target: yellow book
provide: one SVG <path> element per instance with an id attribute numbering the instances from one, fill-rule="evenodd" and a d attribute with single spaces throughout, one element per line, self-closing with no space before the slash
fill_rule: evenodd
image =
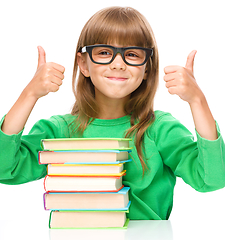
<path id="1" fill-rule="evenodd" d="M 98 175 L 107 176 L 120 176 L 120 174 L 124 169 L 124 163 L 121 163 L 117 164 L 48 164 L 47 169 L 48 175 L 57 176 L 61 176 L 65 175 L 70 176 L 79 175 L 100 176 Z"/>

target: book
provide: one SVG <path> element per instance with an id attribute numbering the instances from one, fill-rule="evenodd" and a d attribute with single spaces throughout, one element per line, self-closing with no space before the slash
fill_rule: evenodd
<path id="1" fill-rule="evenodd" d="M 127 227 L 129 221 L 130 220 L 126 218 L 126 213 L 129 211 L 51 211 L 49 221 L 49 228 L 52 229 L 59 229 L 64 228 L 62 229 L 84 228 L 120 228 Z"/>
<path id="2" fill-rule="evenodd" d="M 129 142 L 132 139 L 128 138 L 57 138 L 55 139 L 45 139 L 41 140 L 41 145 L 44 150 L 69 150 L 80 149 L 78 150 L 87 149 L 128 149 L 129 147 Z"/>
<path id="3" fill-rule="evenodd" d="M 44 206 L 45 210 L 102 210 L 128 210 L 130 203 L 129 199 L 128 192 L 130 188 L 128 187 L 124 187 L 117 192 L 90 192 L 84 193 L 80 192 L 72 193 L 64 193 L 60 192 L 54 193 L 50 192 L 43 195 L 44 201 Z"/>
<path id="4" fill-rule="evenodd" d="M 61 163 L 93 163 L 97 162 L 101 163 L 106 162 L 110 163 L 111 162 L 121 161 L 128 160 L 129 156 L 130 150 L 70 150 L 60 151 L 54 150 L 56 151 L 39 151 L 38 156 L 39 162 L 40 164 Z"/>
<path id="5" fill-rule="evenodd" d="M 117 164 L 48 164 L 47 169 L 48 175 L 60 176 L 65 175 L 69 176 L 78 175 L 89 175 L 94 176 L 98 175 L 119 176 L 119 174 L 123 171 L 124 167 L 124 163 L 121 163 Z"/>
<path id="6" fill-rule="evenodd" d="M 122 182 L 122 176 L 126 174 L 124 170 L 123 172 L 121 172 L 120 176 L 51 176 L 47 175 L 44 180 L 44 188 L 46 192 L 75 192 L 79 191 L 83 192 L 102 191 L 118 191 L 123 187 Z"/>
<path id="7" fill-rule="evenodd" d="M 119 138 L 63 138 L 59 139 L 45 139 L 40 142 L 43 150 L 38 153 L 39 164 L 46 164 L 48 173 L 44 180 L 44 188 L 46 192 L 44 195 L 44 204 L 45 210 L 51 210 L 49 221 L 49 228 L 58 229 L 85 228 L 126 228 L 130 219 L 125 218 L 132 201 L 129 201 L 128 192 L 129 188 L 123 186 L 122 181 L 122 177 L 127 173 L 124 169 L 124 163 L 130 161 L 129 154 L 132 148 L 128 147 L 131 139 Z"/>

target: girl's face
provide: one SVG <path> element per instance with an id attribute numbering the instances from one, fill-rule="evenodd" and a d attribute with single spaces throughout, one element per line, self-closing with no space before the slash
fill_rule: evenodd
<path id="1" fill-rule="evenodd" d="M 137 89 L 145 77 L 146 64 L 139 66 L 131 66 L 126 64 L 123 60 L 121 55 L 118 53 L 112 63 L 106 65 L 96 64 L 92 62 L 88 54 L 84 54 L 78 53 L 78 64 L 82 73 L 87 77 L 91 77 L 90 78 L 92 82 L 95 87 L 95 98 L 97 99 L 100 97 L 106 100 L 111 99 L 109 100 L 118 99 L 129 99 L 131 93 Z M 116 45 L 112 46 L 119 47 L 121 46 Z"/>

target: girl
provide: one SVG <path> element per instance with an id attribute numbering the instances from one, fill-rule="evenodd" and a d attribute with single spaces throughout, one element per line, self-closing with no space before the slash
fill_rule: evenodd
<path id="1" fill-rule="evenodd" d="M 48 138 L 83 137 L 131 137 L 133 140 L 131 144 L 133 161 L 125 165 L 127 173 L 123 180 L 123 184 L 131 187 L 130 196 L 132 203 L 128 217 L 132 219 L 155 220 L 164 220 L 169 218 L 172 209 L 173 199 L 173 192 L 177 176 L 182 177 L 184 181 L 198 191 L 203 192 L 211 191 L 225 187 L 224 150 L 224 143 L 217 125 L 212 116 L 204 95 L 196 83 L 193 73 L 193 67 L 196 50 L 190 53 L 185 67 L 175 66 L 166 67 L 164 79 L 169 92 L 178 96 L 189 103 L 196 128 L 197 142 L 194 142 L 192 135 L 182 124 L 168 113 L 153 110 L 153 102 L 158 83 L 158 52 L 154 35 L 148 22 L 139 12 L 132 8 L 112 7 L 97 12 L 85 25 L 78 41 L 75 57 L 73 80 L 73 89 L 76 99 L 71 114 L 54 116 L 47 120 L 40 120 L 33 127 L 28 135 L 22 135 L 25 124 L 37 100 L 48 93 L 57 91 L 62 83 L 65 68 L 55 63 L 46 63 L 44 50 L 38 46 L 39 55 L 37 71 L 14 105 L 5 117 L 1 120 L 0 145 L 0 159 L 1 163 L 0 174 L 0 182 L 6 184 L 19 184 L 40 179 L 46 175 L 46 167 L 37 163 L 37 152 L 41 149 L 39 140 Z"/>

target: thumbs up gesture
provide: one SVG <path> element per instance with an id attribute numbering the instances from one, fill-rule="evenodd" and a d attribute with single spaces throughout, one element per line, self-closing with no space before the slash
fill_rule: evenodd
<path id="1" fill-rule="evenodd" d="M 168 66 L 164 68 L 165 76 L 164 75 L 164 80 L 166 83 L 166 87 L 168 88 L 168 92 L 171 94 L 175 94 L 177 95 L 182 99 L 190 104 L 191 104 L 201 97 L 203 94 L 201 90 L 197 84 L 195 79 L 193 70 L 194 64 L 194 59 L 197 52 L 197 51 L 193 50 L 188 56 L 185 67 L 177 66 Z"/>
<path id="2" fill-rule="evenodd" d="M 26 89 L 27 93 L 28 92 L 37 99 L 48 94 L 50 92 L 54 92 L 58 91 L 60 86 L 62 85 L 62 81 L 64 78 L 64 74 L 65 68 L 62 66 L 58 64 L 51 62 L 46 62 L 46 56 L 45 52 L 43 48 L 39 46 L 38 49 L 38 64 L 36 72 L 33 78 L 27 86 Z"/>

